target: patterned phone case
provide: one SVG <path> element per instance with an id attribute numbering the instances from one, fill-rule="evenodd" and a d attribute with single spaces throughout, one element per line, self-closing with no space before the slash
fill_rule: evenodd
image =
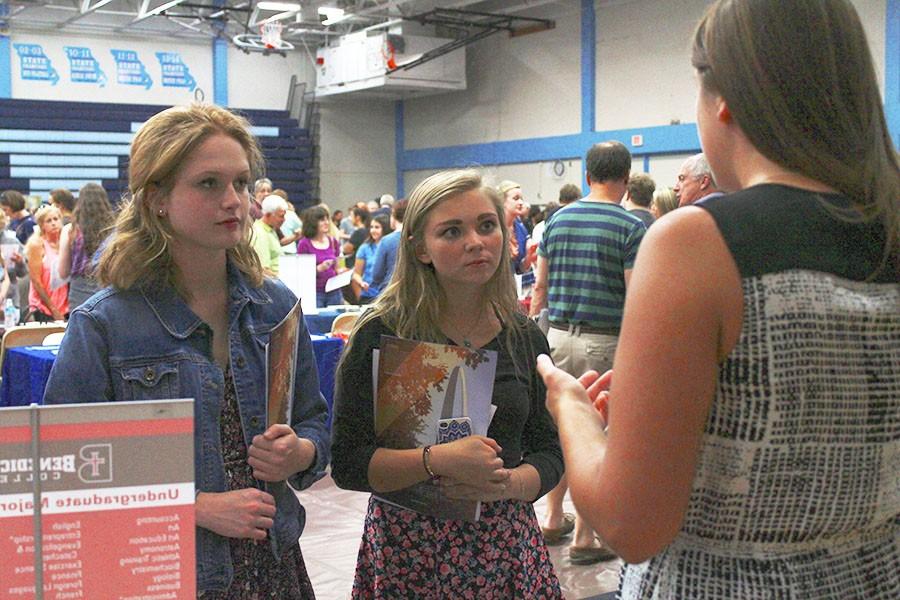
<path id="1" fill-rule="evenodd" d="M 438 421 L 437 442 L 439 444 L 449 442 L 466 437 L 472 434 L 472 429 L 470 417 L 455 417 L 453 418 L 441 419 Z"/>

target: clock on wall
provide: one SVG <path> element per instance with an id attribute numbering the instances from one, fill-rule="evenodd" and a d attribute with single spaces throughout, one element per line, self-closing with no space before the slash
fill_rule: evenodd
<path id="1" fill-rule="evenodd" d="M 560 160 L 556 160 L 552 165 L 552 172 L 555 177 L 560 178 L 565 174 L 566 168 L 565 164 Z"/>

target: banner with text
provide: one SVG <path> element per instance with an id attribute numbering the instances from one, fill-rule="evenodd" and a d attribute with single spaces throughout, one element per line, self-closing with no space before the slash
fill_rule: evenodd
<path id="1" fill-rule="evenodd" d="M 142 104 L 184 104 L 193 100 L 196 91 L 201 90 L 208 98 L 212 92 L 212 49 L 207 45 L 184 43 L 174 49 L 156 41 L 69 36 L 14 34 L 11 39 L 15 54 L 12 61 L 12 97 L 17 98 L 98 102 L 116 102 Z"/>
<path id="2" fill-rule="evenodd" d="M 194 485 L 193 460 L 193 400 L 96 404 L 0 409 L 0 600 L 19 600 L 36 597 L 36 551 L 41 553 L 43 599 L 97 598 L 194 599 L 195 592 Z M 39 419 L 39 454 L 33 457 L 32 419 Z M 35 544 L 35 497 L 40 508 L 41 540 Z M 35 478 L 40 482 L 40 494 L 35 494 Z"/>

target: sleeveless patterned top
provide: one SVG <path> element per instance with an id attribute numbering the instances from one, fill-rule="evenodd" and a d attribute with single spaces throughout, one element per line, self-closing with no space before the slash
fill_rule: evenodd
<path id="1" fill-rule="evenodd" d="M 881 266 L 885 239 L 881 225 L 852 224 L 833 217 L 848 202 L 842 196 L 817 194 L 777 185 L 763 185 L 701 203 L 714 218 L 741 273 L 744 305 L 742 330 L 737 345 L 719 368 L 716 396 L 706 424 L 690 502 L 680 533 L 663 552 L 642 564 L 626 566 L 621 582 L 623 599 L 783 598 L 788 599 L 900 599 L 900 287 L 896 254 Z"/>

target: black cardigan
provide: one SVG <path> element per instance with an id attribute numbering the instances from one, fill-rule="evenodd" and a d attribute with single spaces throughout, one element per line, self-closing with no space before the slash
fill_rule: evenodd
<path id="1" fill-rule="evenodd" d="M 517 315 L 523 323 L 523 335 L 513 335 L 511 350 L 506 345 L 506 328 L 484 348 L 498 352 L 497 367 L 491 403 L 498 406 L 487 434 L 501 446 L 504 467 L 513 468 L 525 462 L 534 466 L 540 475 L 541 487 L 538 498 L 555 487 L 563 473 L 562 453 L 556 428 L 545 406 L 546 389 L 536 370 L 536 356 L 550 353 L 546 339 L 533 322 Z M 379 347 L 381 335 L 396 335 L 377 318 L 366 324 L 354 334 L 352 346 L 343 360 L 336 377 L 332 433 L 332 476 L 340 488 L 372 492 L 367 476 L 369 464 L 377 446 L 373 422 L 372 350 Z"/>

